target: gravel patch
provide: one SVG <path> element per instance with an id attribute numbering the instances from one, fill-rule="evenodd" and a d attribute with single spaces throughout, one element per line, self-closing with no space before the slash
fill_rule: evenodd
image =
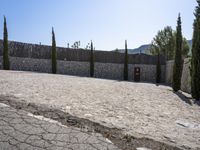
<path id="1" fill-rule="evenodd" d="M 170 87 L 161 85 L 157 87 L 155 84 L 143 83 L 124 82 L 120 81 L 108 80 L 89 78 L 59 75 L 25 72 L 9 71 L 0 71 L 0 95 L 14 97 L 18 101 L 22 101 L 28 103 L 34 103 L 40 105 L 45 105 L 49 107 L 56 108 L 77 117 L 88 119 L 108 127 L 121 129 L 125 134 L 140 138 L 144 137 L 176 146 L 183 149 L 200 149 L 200 106 L 196 104 L 189 98 L 181 93 L 173 93 Z"/>

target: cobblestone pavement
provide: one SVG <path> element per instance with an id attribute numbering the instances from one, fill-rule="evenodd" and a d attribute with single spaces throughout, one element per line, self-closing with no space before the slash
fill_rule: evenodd
<path id="1" fill-rule="evenodd" d="M 0 96 L 6 96 L 13 97 L 15 101 L 30 103 L 34 103 L 38 105 L 44 105 L 58 109 L 80 118 L 84 118 L 111 128 L 113 127 L 122 130 L 126 134 L 136 137 L 145 137 L 179 147 L 183 149 L 191 149 L 200 150 L 200 106 L 194 103 L 194 101 L 181 93 L 173 93 L 171 88 L 167 86 L 156 86 L 155 84 L 141 83 L 125 82 L 109 80 L 89 78 L 47 74 L 26 72 L 8 71 L 0 71 Z"/>
<path id="2" fill-rule="evenodd" d="M 57 122 L 50 119 L 45 118 L 41 116 L 36 116 L 27 112 L 21 110 L 17 110 L 8 106 L 4 104 L 0 103 L 0 150 L 13 150 L 17 149 L 24 150 L 31 150 L 35 149 L 40 150 L 46 149 L 55 150 L 110 150 L 118 150 L 118 148 L 113 145 L 108 139 L 102 137 L 102 135 L 95 133 L 91 134 L 80 131 L 80 129 L 71 127 L 64 126 Z"/>

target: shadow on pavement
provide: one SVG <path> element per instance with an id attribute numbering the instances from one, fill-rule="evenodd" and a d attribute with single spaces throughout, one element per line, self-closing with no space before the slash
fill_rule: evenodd
<path id="1" fill-rule="evenodd" d="M 194 104 L 198 105 L 199 107 L 200 105 L 200 101 L 194 100 L 193 101 L 192 97 L 189 97 L 183 94 L 183 93 L 179 91 L 175 93 L 181 100 L 188 104 L 192 106 Z"/>

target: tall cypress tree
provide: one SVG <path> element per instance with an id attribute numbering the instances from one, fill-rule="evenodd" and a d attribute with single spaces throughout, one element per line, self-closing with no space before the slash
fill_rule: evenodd
<path id="1" fill-rule="evenodd" d="M 198 6 L 196 8 L 195 13 L 195 17 L 196 17 L 194 21 L 193 28 L 193 38 L 192 51 L 191 68 L 191 87 L 192 97 L 198 100 L 200 100 L 200 0 L 197 0 Z"/>
<path id="2" fill-rule="evenodd" d="M 9 55 L 8 44 L 8 34 L 7 29 L 6 18 L 4 15 L 4 31 L 3 46 L 3 69 L 8 70 L 10 69 Z"/>
<path id="3" fill-rule="evenodd" d="M 90 77 L 94 77 L 94 52 L 93 47 L 93 43 L 91 40 L 91 47 L 90 60 Z"/>
<path id="4" fill-rule="evenodd" d="M 177 28 L 176 41 L 176 45 L 175 58 L 173 70 L 173 81 L 172 86 L 173 84 L 173 89 L 176 93 L 179 89 L 180 91 L 181 86 L 181 82 L 182 70 L 182 61 L 183 63 L 182 58 L 182 35 L 181 20 L 180 14 L 179 13 L 177 24 Z"/>
<path id="5" fill-rule="evenodd" d="M 56 47 L 56 43 L 54 30 L 52 27 L 52 48 L 51 53 L 52 67 L 52 73 L 55 74 L 56 74 L 57 70 L 57 60 Z"/>
<path id="6" fill-rule="evenodd" d="M 160 83 L 161 81 L 161 68 L 160 57 L 160 53 L 158 52 L 157 58 L 156 71 L 156 83 Z"/>
<path id="7" fill-rule="evenodd" d="M 127 45 L 127 41 L 125 41 L 125 48 L 124 61 L 124 80 L 127 81 L 128 79 L 128 54 Z"/>

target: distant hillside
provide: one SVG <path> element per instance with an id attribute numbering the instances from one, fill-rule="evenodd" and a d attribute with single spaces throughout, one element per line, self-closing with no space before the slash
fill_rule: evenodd
<path id="1" fill-rule="evenodd" d="M 128 53 L 131 54 L 145 53 L 145 50 L 149 48 L 150 46 L 150 44 L 145 44 L 147 45 L 143 45 L 137 48 L 133 49 L 128 49 Z M 118 50 L 113 50 L 121 53 L 124 53 L 125 50 L 123 49 L 116 49 Z"/>
<path id="2" fill-rule="evenodd" d="M 143 45 L 138 48 L 132 49 L 134 50 L 129 50 L 130 55 L 131 54 L 144 53 L 145 53 L 145 52 L 150 46 L 150 44 L 145 44 L 147 45 Z"/>
<path id="3" fill-rule="evenodd" d="M 133 49 L 128 49 L 128 53 L 131 54 L 145 53 L 146 53 L 146 51 L 150 46 L 150 44 L 145 44 L 147 45 L 143 45 L 137 48 Z M 188 40 L 188 43 L 191 51 L 192 45 L 192 40 Z M 124 53 L 124 49 L 117 49 L 119 50 L 114 50 L 121 53 Z"/>

